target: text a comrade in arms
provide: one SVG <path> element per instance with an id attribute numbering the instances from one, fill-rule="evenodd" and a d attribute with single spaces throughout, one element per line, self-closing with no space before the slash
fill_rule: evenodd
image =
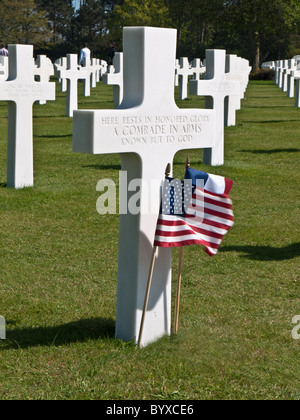
<path id="1" fill-rule="evenodd" d="M 199 133 L 203 130 L 201 124 L 209 122 L 209 115 L 192 115 L 190 116 L 159 116 L 151 117 L 147 116 L 113 117 L 102 117 L 102 125 L 114 125 L 114 135 L 130 136 L 139 135 L 145 136 L 150 135 L 179 134 L 180 132 L 184 134 L 189 133 Z"/>

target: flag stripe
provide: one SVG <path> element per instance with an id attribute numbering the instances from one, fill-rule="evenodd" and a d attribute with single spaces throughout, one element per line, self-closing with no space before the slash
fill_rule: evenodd
<path id="1" fill-rule="evenodd" d="M 205 203 L 208 203 L 217 206 L 222 207 L 222 208 L 231 210 L 232 208 L 232 203 L 227 201 L 228 200 L 224 201 L 220 200 L 220 201 L 204 196 Z M 196 198 L 198 196 L 195 196 L 195 200 Z"/>
<path id="2" fill-rule="evenodd" d="M 158 226 L 156 235 L 159 237 L 165 237 L 167 241 L 167 238 L 171 238 L 183 236 L 188 235 L 193 235 L 197 237 L 198 238 L 206 240 L 208 242 L 212 241 L 211 242 L 211 244 L 219 243 L 222 241 L 222 237 L 216 237 L 212 235 L 209 235 L 209 232 L 205 232 L 194 231 L 191 229 L 187 229 L 176 231 L 178 230 L 165 231 L 167 230 L 160 230 Z"/>
<path id="3" fill-rule="evenodd" d="M 157 235 L 164 236 L 164 235 L 168 236 L 170 232 L 174 232 L 174 236 L 182 234 L 183 231 L 187 229 L 186 226 L 176 226 L 178 225 L 169 226 L 159 225 L 158 223 L 157 230 Z M 218 234 L 218 233 L 203 229 L 200 229 L 196 227 L 192 227 L 191 230 L 197 233 L 213 237 L 213 238 L 222 239 L 224 235 L 222 234 Z"/>
<path id="4" fill-rule="evenodd" d="M 206 253 L 212 256 L 212 255 L 216 255 L 219 248 L 219 246 L 213 247 L 211 247 L 208 243 L 203 240 L 197 239 L 192 239 L 184 238 L 180 241 L 165 242 L 164 237 L 162 241 L 161 242 L 159 238 L 157 238 L 154 243 L 155 246 L 167 248 L 175 247 L 179 247 L 191 245 L 203 245 L 205 248 Z"/>
<path id="5" fill-rule="evenodd" d="M 204 209 L 202 208 L 208 209 L 215 210 L 231 216 L 233 216 L 232 205 L 229 209 L 229 207 L 224 207 L 219 205 L 219 203 L 213 202 L 212 203 L 208 201 L 205 199 L 204 203 L 203 200 L 193 200 L 192 205 L 193 203 L 193 208 L 195 208 Z"/>
<path id="6" fill-rule="evenodd" d="M 198 187 L 196 189 L 195 187 L 194 194 L 192 195 L 202 196 L 208 199 L 211 199 L 218 202 L 223 202 L 221 203 L 232 205 L 232 202 L 230 198 L 226 195 L 218 195 L 213 193 L 202 189 Z"/>
<path id="7" fill-rule="evenodd" d="M 228 180 L 222 181 L 221 177 L 209 175 L 207 183 L 214 192 L 196 187 L 193 191 L 190 204 L 183 206 L 187 211 L 182 214 L 174 214 L 177 210 L 174 203 L 178 203 L 179 198 L 173 195 L 170 205 L 173 209 L 171 214 L 160 214 L 157 225 L 155 240 L 154 245 L 161 247 L 175 247 L 191 245 L 203 245 L 208 255 L 216 255 L 222 242 L 224 236 L 234 224 L 234 215 L 232 207 L 232 202 L 228 195 L 232 187 L 232 181 Z M 215 193 L 220 191 L 220 194 Z"/>
<path id="8" fill-rule="evenodd" d="M 199 242 L 200 243 L 205 244 L 205 246 L 208 246 L 213 249 L 218 249 L 220 245 L 221 242 L 217 243 L 210 242 L 208 241 L 204 238 L 198 237 L 194 235 L 188 233 L 184 233 L 186 234 L 182 235 L 179 241 L 174 241 L 179 243 L 189 241 Z M 174 240 L 174 237 L 162 237 L 158 236 L 156 240 L 158 244 L 161 240 L 164 244 L 165 243 L 173 244 Z"/>
<path id="9" fill-rule="evenodd" d="M 225 225 L 211 220 L 205 219 L 204 218 L 200 225 L 205 229 L 209 231 L 215 232 L 219 234 L 224 236 L 233 224 L 227 225 Z M 167 226 L 173 227 L 176 222 L 176 226 L 183 226 L 187 223 L 184 219 L 177 216 L 176 220 L 175 221 L 174 216 L 171 216 L 161 215 L 158 224 L 164 227 Z M 191 226 L 196 229 L 199 225 L 200 224 L 192 219 L 189 219 L 188 224 Z"/>
<path id="10" fill-rule="evenodd" d="M 218 201 L 222 201 L 231 203 L 231 201 L 230 197 L 226 194 L 217 194 L 202 188 L 196 187 L 194 193 L 201 194 L 207 197 L 213 198 L 214 199 Z"/>

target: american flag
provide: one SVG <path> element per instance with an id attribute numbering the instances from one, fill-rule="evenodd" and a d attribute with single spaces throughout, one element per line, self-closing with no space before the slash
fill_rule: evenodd
<path id="1" fill-rule="evenodd" d="M 160 247 L 180 247 L 190 245 L 204 245 L 207 255 L 216 255 L 221 244 L 224 236 L 234 224 L 234 216 L 232 206 L 232 202 L 229 195 L 233 185 L 232 181 L 223 177 L 209 174 L 188 168 L 185 175 L 185 181 L 175 180 L 171 178 L 166 178 L 162 201 L 162 205 L 157 225 L 154 245 Z"/>

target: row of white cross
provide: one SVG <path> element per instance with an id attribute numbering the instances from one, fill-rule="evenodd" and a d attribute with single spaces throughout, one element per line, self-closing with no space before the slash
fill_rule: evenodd
<path id="1" fill-rule="evenodd" d="M 145 209 L 148 198 L 147 192 L 152 180 L 162 180 L 168 163 L 172 163 L 175 155 L 179 150 L 196 149 L 205 149 L 205 162 L 220 166 L 224 161 L 224 116 L 225 98 L 234 98 L 234 108 L 238 109 L 247 85 L 250 68 L 246 61 L 242 70 L 232 63 L 236 62 L 235 57 L 227 58 L 230 71 L 226 73 L 226 52 L 222 50 L 207 50 L 206 55 L 206 67 L 205 80 L 192 80 L 189 85 L 191 94 L 208 97 L 207 104 L 208 109 L 179 109 L 174 100 L 174 65 L 176 57 L 176 30 L 170 29 L 142 27 L 124 28 L 123 39 L 124 51 L 123 58 L 123 71 L 116 66 L 115 72 L 110 69 L 104 78 L 104 82 L 111 83 L 110 78 L 116 73 L 122 81 L 119 98 L 115 98 L 116 105 L 120 103 L 120 95 L 123 99 L 116 110 L 90 110 L 74 111 L 73 126 L 73 152 L 99 154 L 120 153 L 122 158 L 122 176 L 120 182 L 120 207 L 123 211 L 120 218 L 118 283 L 116 329 L 116 336 L 124 340 L 134 340 L 138 335 L 151 256 L 157 215 L 147 212 L 136 215 L 124 211 L 134 193 L 129 186 L 130 182 L 138 179 L 142 180 L 139 199 L 141 208 Z M 35 101 L 55 100 L 55 83 L 34 80 L 33 59 L 33 46 L 14 45 L 9 47 L 9 78 L 0 85 L 0 99 L 9 102 L 8 145 L 8 186 L 19 188 L 33 185 L 32 116 L 32 106 Z M 170 332 L 171 302 L 171 252 L 167 249 L 161 249 L 157 256 L 142 345 L 145 345 Z M 85 71 L 79 68 L 74 56 L 68 55 L 66 69 L 58 69 L 61 79 L 67 78 L 69 87 L 73 78 L 67 76 L 74 66 L 76 74 Z M 156 197 L 150 196 L 159 203 L 160 195 L 159 189 Z"/>
<path id="2" fill-rule="evenodd" d="M 32 130 L 32 104 L 36 101 L 43 105 L 47 100 L 55 100 L 55 85 L 49 82 L 50 78 L 54 73 L 52 62 L 45 56 L 38 56 L 37 62 L 33 62 L 33 46 L 13 45 L 9 47 L 9 66 L 7 57 L 0 57 L 0 80 L 1 86 L 0 99 L 9 101 L 8 177 L 7 182 L 8 187 L 20 188 L 33 185 Z M 204 161 L 209 164 L 221 166 L 224 162 L 224 125 L 235 125 L 236 110 L 240 109 L 240 104 L 247 86 L 250 68 L 248 61 L 233 55 L 226 55 L 225 50 L 206 50 L 206 67 L 198 58 L 190 65 L 187 57 L 175 61 L 175 84 L 180 83 L 180 98 L 183 99 L 187 94 L 188 84 L 192 95 L 206 96 L 206 107 L 214 109 L 219 116 L 216 123 L 217 145 L 204 151 Z M 107 68 L 107 64 L 104 60 L 94 59 L 83 66 L 78 66 L 78 55 L 70 54 L 54 63 L 57 76 L 60 80 L 62 91 L 67 91 L 67 116 L 73 117 L 74 111 L 78 109 L 78 80 L 83 80 L 84 96 L 90 96 L 90 88 L 95 87 L 97 82 L 102 78 L 103 83 L 114 85 L 114 102 L 116 108 L 120 106 L 124 99 L 124 76 L 123 53 L 117 53 L 114 62 L 114 66 Z M 198 80 L 205 71 L 205 79 Z M 153 86 L 158 85 L 157 81 L 153 81 Z M 171 80 L 174 80 L 174 67 Z"/>
<path id="3" fill-rule="evenodd" d="M 97 83 L 98 83 L 107 70 L 107 62 L 96 58 L 84 61 L 83 66 L 78 65 L 78 58 L 77 54 L 68 54 L 67 56 L 60 59 L 55 62 L 55 71 L 61 83 L 61 92 L 67 92 L 67 104 L 66 115 L 69 117 L 73 117 L 74 111 L 78 109 L 78 81 L 83 80 L 83 95 L 86 97 L 90 96 L 91 92 L 91 88 L 95 88 Z"/>
<path id="4" fill-rule="evenodd" d="M 275 84 L 284 92 L 286 92 L 289 98 L 295 98 L 295 106 L 300 109 L 300 56 L 295 57 L 287 60 L 279 60 L 265 63 L 261 66 L 264 68 L 269 68 L 275 71 Z"/>

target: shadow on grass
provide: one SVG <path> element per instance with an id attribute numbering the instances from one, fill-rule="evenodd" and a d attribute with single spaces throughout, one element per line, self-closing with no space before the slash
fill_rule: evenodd
<path id="1" fill-rule="evenodd" d="M 239 152 L 243 153 L 262 154 L 267 154 L 286 153 L 296 153 L 300 152 L 300 149 L 292 148 L 288 148 L 286 149 L 279 149 L 261 150 L 242 150 Z"/>
<path id="2" fill-rule="evenodd" d="M 290 104 L 282 105 L 264 105 L 263 107 L 260 105 L 249 105 L 248 103 L 247 108 L 248 109 L 257 109 L 255 110 L 264 109 L 278 109 L 287 108 L 291 108 L 291 106 Z M 272 120 L 266 122 L 281 122 L 298 121 L 299 123 L 299 120 L 279 120 L 271 121 Z M 251 121 L 255 123 L 260 123 L 260 121 Z"/>
<path id="3" fill-rule="evenodd" d="M 7 183 L 0 183 L 0 188 L 7 188 Z"/>
<path id="4" fill-rule="evenodd" d="M 283 261 L 292 259 L 296 257 L 300 256 L 300 242 L 294 243 L 285 247 L 279 248 L 267 246 L 226 246 L 221 249 L 221 252 L 239 252 L 245 254 L 243 257 L 251 260 L 264 261 Z"/>
<path id="5" fill-rule="evenodd" d="M 299 120 L 292 120 L 289 119 L 285 120 L 266 120 L 260 121 L 262 120 L 253 121 L 247 120 L 247 123 L 252 124 L 269 124 L 280 123 L 284 124 L 284 123 L 288 124 L 294 122 L 298 122 L 299 124 Z"/>
<path id="6" fill-rule="evenodd" d="M 7 331 L 7 340 L 1 342 L 0 350 L 20 349 L 24 349 L 32 347 L 47 346 L 58 346 L 72 344 L 70 343 L 84 342 L 91 339 L 96 340 L 100 338 L 113 338 L 115 335 L 115 321 L 111 319 L 99 318 L 94 318 L 92 319 L 86 319 L 56 326 L 50 327 L 27 328 L 21 329 L 12 329 Z M 7 320 L 7 325 L 14 325 L 14 321 Z"/>
<path id="7" fill-rule="evenodd" d="M 34 119 L 40 119 L 57 118 L 63 118 L 67 119 L 67 118 L 69 119 L 70 117 L 67 117 L 66 114 L 62 114 L 60 115 L 36 115 L 35 114 Z"/>
<path id="8" fill-rule="evenodd" d="M 33 137 L 38 138 L 48 138 L 50 139 L 55 138 L 59 139 L 57 138 L 72 138 L 72 132 L 71 134 L 59 135 L 60 134 L 56 135 L 36 135 Z"/>
<path id="9" fill-rule="evenodd" d="M 121 170 L 121 165 L 113 165 L 115 164 L 109 165 L 98 165 L 94 164 L 96 165 L 86 165 L 81 167 L 83 168 L 87 168 L 99 170 Z"/>

